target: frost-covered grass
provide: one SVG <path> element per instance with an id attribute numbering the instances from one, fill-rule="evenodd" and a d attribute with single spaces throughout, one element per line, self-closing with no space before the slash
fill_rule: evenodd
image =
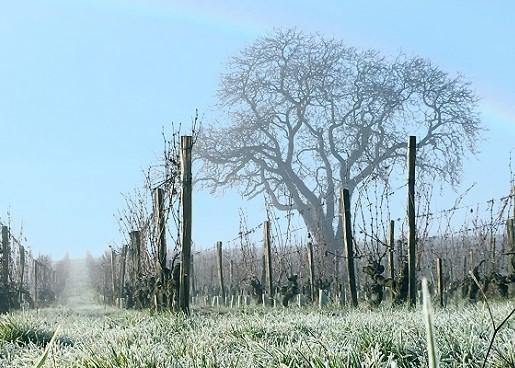
<path id="1" fill-rule="evenodd" d="M 147 311 L 124 311 L 91 306 L 75 309 L 58 308 L 14 314 L 0 317 L 0 367 L 31 367 L 43 353 L 44 345 L 38 340 L 18 340 L 1 329 L 8 325 L 10 329 L 44 331 L 46 340 L 59 324 L 61 341 L 73 343 L 56 343 L 52 348 L 52 354 L 46 363 L 46 367 L 321 367 L 416 367 L 427 367 L 426 339 L 424 321 L 421 310 L 385 309 L 371 311 L 274 309 L 251 308 L 246 310 L 195 310 L 189 319 L 170 313 L 152 315 Z M 487 349 L 492 330 L 487 311 L 482 304 L 471 307 L 458 307 L 434 311 L 435 339 L 441 367 L 480 367 Z M 498 335 L 488 367 L 515 367 L 515 321 L 511 321 Z M 493 305 L 494 314 L 499 321 L 515 306 L 513 302 Z"/>

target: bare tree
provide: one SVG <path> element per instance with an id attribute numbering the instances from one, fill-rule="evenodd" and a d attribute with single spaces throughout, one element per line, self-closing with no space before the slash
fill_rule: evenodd
<path id="1" fill-rule="evenodd" d="M 477 99 L 462 76 L 451 77 L 427 60 L 401 55 L 391 61 L 373 50 L 359 51 L 338 41 L 287 29 L 259 39 L 230 60 L 226 74 L 222 75 L 218 99 L 231 120 L 226 124 L 218 122 L 206 127 L 199 138 L 197 151 L 201 162 L 202 182 L 213 191 L 232 186 L 242 187 L 244 195 L 251 198 L 263 193 L 269 196 L 274 206 L 281 210 L 297 209 L 318 243 L 331 245 L 341 236 L 341 225 L 336 225 L 338 187 L 345 186 L 352 192 L 369 181 L 384 178 L 403 163 L 408 135 L 418 135 L 418 166 L 427 173 L 453 184 L 459 180 L 464 155 L 473 151 L 481 126 L 477 111 Z"/>

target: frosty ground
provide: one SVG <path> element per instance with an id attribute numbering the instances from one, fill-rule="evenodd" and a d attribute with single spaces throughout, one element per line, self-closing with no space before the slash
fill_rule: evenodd
<path id="1" fill-rule="evenodd" d="M 72 309 L 63 307 L 33 311 L 2 317 L 0 367 L 32 367 L 44 351 L 44 346 L 59 325 L 58 339 L 45 366 L 50 367 L 316 367 L 392 367 L 427 367 L 426 354 L 425 331 L 421 312 L 402 309 L 360 310 L 314 310 L 250 308 L 246 310 L 194 310 L 192 317 L 187 318 L 171 313 L 152 314 L 147 311 L 126 311 L 92 305 Z M 442 367 L 480 367 L 489 343 L 492 329 L 487 310 L 481 305 L 435 311 L 436 338 Z M 515 326 L 512 322 L 498 335 L 488 367 L 515 367 Z M 494 316 L 500 321 L 513 307 L 513 303 L 494 305 Z"/>
<path id="2" fill-rule="evenodd" d="M 422 311 L 402 308 L 358 309 L 329 308 L 321 310 L 314 308 L 266 308 L 255 306 L 244 309 L 193 308 L 190 318 L 171 312 L 156 313 L 146 310 L 140 311 L 116 309 L 99 305 L 85 277 L 84 265 L 78 264 L 69 281 L 62 305 L 51 308 L 21 312 L 0 316 L 0 367 L 33 367 L 42 355 L 55 330 L 59 328 L 56 341 L 52 346 L 44 367 L 92 367 L 99 368 L 122 367 L 369 367 L 427 367 L 426 335 Z M 485 303 L 470 306 L 455 306 L 435 310 L 436 341 L 442 367 L 481 367 L 493 332 L 491 321 Z M 515 322 L 507 323 L 497 336 L 487 367 L 515 367 Z M 499 322 L 515 307 L 515 301 L 492 304 L 494 319 Z"/>

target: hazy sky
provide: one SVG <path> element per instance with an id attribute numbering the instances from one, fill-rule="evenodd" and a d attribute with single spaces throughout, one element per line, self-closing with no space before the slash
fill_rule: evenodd
<path id="1" fill-rule="evenodd" d="M 280 1 L 172 1 L 134 0 L 46 1 L 0 0 L 0 216 L 5 222 L 7 210 L 11 211 L 15 230 L 22 224 L 29 243 L 35 251 L 60 256 L 68 249 L 73 256 L 82 255 L 87 247 L 97 254 L 109 243 L 121 240 L 113 215 L 124 203 L 120 194 L 142 183 L 142 170 L 158 157 L 161 147 L 161 129 L 172 121 L 189 123 L 196 107 L 207 121 L 214 115 L 215 94 L 219 76 L 226 60 L 258 37 L 278 27 L 292 27 L 339 38 L 356 47 L 379 49 L 388 56 L 401 52 L 430 58 L 446 71 L 465 74 L 481 98 L 482 117 L 489 130 L 480 146 L 482 154 L 466 162 L 463 186 L 479 181 L 470 202 L 507 194 L 509 178 L 508 162 L 515 145 L 515 74 L 512 67 L 515 56 L 514 1 Z M 238 230 L 238 207 L 249 208 L 251 224 L 262 219 L 261 203 L 243 203 L 236 192 L 217 199 L 206 193 L 194 193 L 194 237 L 197 244 L 211 246 L 216 240 L 233 238 Z"/>

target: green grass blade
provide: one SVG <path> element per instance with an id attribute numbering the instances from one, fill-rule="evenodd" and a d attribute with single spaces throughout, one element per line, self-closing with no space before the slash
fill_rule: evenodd
<path id="1" fill-rule="evenodd" d="M 55 331 L 50 341 L 47 345 L 43 354 L 39 359 L 37 363 L 34 366 L 34 368 L 42 368 L 48 358 L 50 350 L 55 343 L 57 335 L 59 330 L 59 326 L 58 326 Z"/>
<path id="2" fill-rule="evenodd" d="M 428 356 L 429 364 L 429 368 L 438 368 L 438 360 L 435 342 L 434 334 L 433 315 L 433 311 L 431 301 L 431 297 L 428 288 L 427 283 L 427 279 L 423 277 L 422 281 L 423 303 L 423 312 L 424 320 L 426 328 L 426 340 Z"/>

